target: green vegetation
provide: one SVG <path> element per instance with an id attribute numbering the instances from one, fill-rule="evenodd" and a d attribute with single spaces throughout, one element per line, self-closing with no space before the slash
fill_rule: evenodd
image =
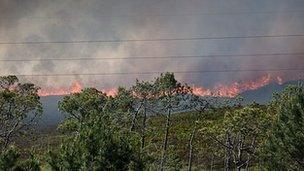
<path id="1" fill-rule="evenodd" d="M 275 96 L 270 106 L 270 111 L 273 115 L 272 129 L 270 129 L 268 134 L 269 138 L 268 138 L 264 148 L 264 153 L 266 161 L 265 166 L 270 169 L 281 170 L 303 170 L 304 166 L 304 88 L 302 87 L 291 86 L 287 88 L 284 92 Z"/>
<path id="2" fill-rule="evenodd" d="M 108 96 L 99 90 L 92 88 L 88 88 L 81 91 L 64 97 L 59 103 L 59 110 L 68 117 L 51 133 L 41 133 L 33 132 L 33 125 L 42 113 L 41 105 L 37 94 L 38 88 L 31 84 L 21 84 L 15 76 L 0 77 L 1 134 L 0 139 L 0 170 L 60 170 L 168 170 L 237 170 L 253 168 L 260 170 L 304 170 L 304 87 L 300 85 L 287 87 L 281 94 L 276 94 L 271 102 L 267 105 L 253 104 L 242 106 L 239 98 L 226 101 L 221 101 L 217 98 L 195 96 L 188 86 L 177 81 L 172 73 L 165 73 L 151 81 L 136 81 L 135 85 L 129 88 L 120 87 L 115 97 Z M 25 138 L 34 137 L 29 133 L 34 133 L 36 138 L 26 145 L 22 143 Z"/>
<path id="3" fill-rule="evenodd" d="M 20 136 L 27 134 L 30 127 L 42 113 L 42 109 L 38 94 L 38 89 L 35 85 L 27 83 L 24 84 L 20 83 L 16 76 L 9 76 L 5 77 L 0 77 L 0 112 L 1 110 L 0 119 L 0 153 L 6 150 L 13 139 Z"/>

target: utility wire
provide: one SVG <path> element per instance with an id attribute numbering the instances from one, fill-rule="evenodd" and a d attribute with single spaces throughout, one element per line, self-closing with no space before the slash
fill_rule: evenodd
<path id="1" fill-rule="evenodd" d="M 49 44 L 77 44 L 98 43 L 116 43 L 137 42 L 161 42 L 182 41 L 191 41 L 210 40 L 214 40 L 235 39 L 247 39 L 268 38 L 278 38 L 299 37 L 304 37 L 304 34 L 287 34 L 285 35 L 259 35 L 239 36 L 231 36 L 211 37 L 200 37 L 180 38 L 166 38 L 146 39 L 130 39 L 110 40 L 84 40 L 64 41 L 31 41 L 11 42 L 0 42 L 0 45 L 30 45 Z"/>
<path id="2" fill-rule="evenodd" d="M 274 14 L 303 13 L 304 11 L 304 10 L 284 10 L 280 11 L 236 11 L 228 12 L 230 11 L 224 12 L 208 12 L 194 13 L 196 12 L 180 13 L 156 14 L 142 14 L 140 15 L 136 14 L 116 15 L 98 15 L 94 17 L 103 18 L 134 18 L 141 17 L 139 18 L 146 17 L 162 17 L 187 16 L 205 16 L 224 15 L 229 15 L 256 14 Z M 58 17 L 46 16 L 33 16 L 35 17 L 22 18 L 25 19 L 29 20 L 36 19 L 69 19 L 78 18 L 76 19 L 83 18 L 87 18 L 87 15 L 84 15 L 80 16 L 62 16 Z M 1 16 L 0 19 L 19 19 L 15 17 L 11 17 Z"/>
<path id="3" fill-rule="evenodd" d="M 123 75 L 149 75 L 160 74 L 166 72 L 166 71 L 161 72 L 159 71 L 152 71 L 150 72 L 123 72 L 103 73 L 78 73 L 54 74 L 5 74 L 8 75 L 13 75 L 23 77 L 45 77 L 72 76 L 104 76 Z M 178 74 L 188 74 L 207 73 L 225 73 L 244 72 L 267 72 L 286 71 L 304 71 L 304 68 L 276 68 L 272 69 L 241 69 L 221 70 L 207 70 L 187 71 L 167 71 L 170 72 Z"/>
<path id="4" fill-rule="evenodd" d="M 228 58 L 228 59 L 232 57 L 267 57 L 288 56 L 299 56 L 304 55 L 304 51 L 303 53 L 279 53 L 259 54 L 238 54 L 232 55 L 234 54 L 212 55 L 192 55 L 186 56 L 182 55 L 170 56 L 145 56 L 147 57 L 141 56 L 120 57 L 90 57 L 70 58 L 44 58 L 18 59 L 0 59 L 1 62 L 22 62 L 41 61 L 69 61 L 98 60 L 126 60 L 130 59 L 134 60 L 143 59 L 153 59 L 151 60 L 158 59 L 177 59 L 198 58 L 224 58 L 222 59 Z"/>

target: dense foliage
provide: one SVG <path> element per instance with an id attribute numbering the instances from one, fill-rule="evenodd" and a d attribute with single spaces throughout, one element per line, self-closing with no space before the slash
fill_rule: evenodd
<path id="1" fill-rule="evenodd" d="M 283 170 L 304 170 L 304 90 L 303 86 L 290 86 L 282 93 L 275 96 L 270 106 L 270 111 L 274 114 L 273 123 L 273 127 L 269 131 L 269 137 L 265 146 L 264 157 L 267 158 L 265 165 L 268 169 Z"/>
<path id="2" fill-rule="evenodd" d="M 214 169 L 237 170 L 253 168 L 268 170 L 303 170 L 304 160 L 304 89 L 301 85 L 288 87 L 281 93 L 274 95 L 273 100 L 267 105 L 252 104 L 243 105 L 240 98 L 225 100 L 213 97 L 202 97 L 194 95 L 190 87 L 177 81 L 172 73 L 165 73 L 151 81 L 138 81 L 129 88 L 120 87 L 116 96 L 108 96 L 104 93 L 94 88 L 88 88 L 64 97 L 59 103 L 58 108 L 67 118 L 57 127 L 60 140 L 55 136 L 51 137 L 46 141 L 58 141 L 57 145 L 49 146 L 48 150 L 27 152 L 18 149 L 9 144 L 18 145 L 23 134 L 27 132 L 42 111 L 37 93 L 38 88 L 31 84 L 20 84 L 15 76 L 2 77 L 0 82 L 1 128 L 1 135 L 0 139 L 2 150 L 0 156 L 0 170 L 123 170 L 178 170 L 185 169 L 189 170 Z M 14 123 L 18 123 L 16 127 Z"/>
<path id="3" fill-rule="evenodd" d="M 38 89 L 34 84 L 26 83 L 20 83 L 17 77 L 13 76 L 5 76 L 0 78 L 0 149 L 2 152 L 6 150 L 14 138 L 24 135 L 29 132 L 30 128 L 42 114 L 42 108 L 39 98 L 38 93 Z"/>

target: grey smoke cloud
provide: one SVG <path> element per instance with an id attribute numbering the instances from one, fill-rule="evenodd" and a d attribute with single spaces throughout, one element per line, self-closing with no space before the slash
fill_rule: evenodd
<path id="1" fill-rule="evenodd" d="M 304 1 L 299 0 L 186 0 L 60 0 L 0 0 L 0 42 L 45 41 L 101 40 L 162 38 L 211 37 L 230 36 L 261 35 L 304 34 L 304 12 L 272 13 L 255 13 L 245 14 L 241 12 L 272 11 L 295 11 L 304 10 Z M 255 54 L 270 53 L 298 53 L 303 52 L 304 37 L 294 37 L 292 38 L 250 39 L 236 39 L 193 41 L 159 42 L 107 43 L 93 44 L 68 44 L 20 45 L 8 46 L 0 45 L 0 59 L 56 58 L 105 57 L 154 56 L 189 55 Z M 259 69 L 301 67 L 304 63 L 303 56 L 258 57 L 254 56 L 241 57 L 209 58 L 167 59 L 113 60 L 75 61 L 46 61 L 24 62 L 0 62 L 0 74 L 44 74 L 67 73 L 97 73 L 190 70 L 246 69 Z M 152 79 L 155 75 L 119 75 L 117 76 L 100 76 L 96 77 L 78 76 L 73 77 L 23 78 L 38 84 L 42 87 L 66 87 L 76 80 L 87 86 L 106 88 L 132 84 L 136 78 L 145 79 Z M 220 83 L 224 84 L 236 81 L 254 79 L 266 73 L 255 73 L 243 72 L 241 73 L 226 73 L 178 74 L 177 78 L 183 81 L 201 86 L 211 87 Z M 293 79 L 301 77 L 302 72 L 276 73 L 271 72 L 272 75 L 279 75 L 287 79 Z M 238 15 L 219 14 L 218 13 L 240 12 Z M 212 13 L 215 15 L 196 15 L 199 13 Z"/>

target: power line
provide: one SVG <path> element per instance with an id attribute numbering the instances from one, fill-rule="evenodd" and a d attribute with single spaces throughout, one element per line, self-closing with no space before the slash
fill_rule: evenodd
<path id="1" fill-rule="evenodd" d="M 81 73 L 53 74 L 5 74 L 8 75 L 13 75 L 21 77 L 53 77 L 79 76 L 104 76 L 123 75 L 149 75 L 160 74 L 166 72 L 166 71 L 161 72 L 159 71 L 152 71 L 150 72 L 124 72 L 104 73 Z M 244 72 L 267 72 L 286 71 L 304 71 L 304 68 L 275 68 L 273 69 L 241 69 L 221 70 L 208 70 L 188 71 L 168 71 L 178 74 L 190 74 L 209 73 L 225 73 Z"/>
<path id="2" fill-rule="evenodd" d="M 267 38 L 278 38 L 299 37 L 304 37 L 304 34 L 287 34 L 285 35 L 260 35 L 240 36 L 232 36 L 212 37 L 200 37 L 180 38 L 167 38 L 147 39 L 130 39 L 110 40 L 84 40 L 64 41 L 34 41 L 14 42 L 0 42 L 0 45 L 30 45 L 49 44 L 75 44 L 96 43 L 117 43 L 138 42 L 161 42 L 182 41 L 191 41 L 210 40 L 214 40 L 235 39 L 246 39 Z"/>
<path id="3" fill-rule="evenodd" d="M 134 60 L 141 59 L 176 59 L 195 58 L 211 58 L 240 57 L 265 57 L 284 56 L 297 56 L 304 55 L 304 51 L 303 53 L 279 53 L 259 54 L 234 54 L 236 55 L 231 54 L 215 55 L 192 55 L 186 56 L 182 55 L 170 56 L 145 56 L 147 57 L 141 56 L 119 57 L 102 57 L 104 58 L 96 57 L 90 57 L 70 58 L 43 58 L 37 59 L 39 58 L 25 59 L 0 59 L 1 62 L 22 62 L 41 61 L 73 61 L 92 60 L 125 60 L 130 59 Z"/>
<path id="4" fill-rule="evenodd" d="M 304 11 L 304 10 L 286 10 L 282 11 L 246 11 L 218 12 L 209 12 L 197 13 L 191 12 L 187 13 L 183 13 L 177 14 L 179 13 L 163 14 L 142 14 L 140 15 L 136 14 L 116 15 L 98 15 L 94 17 L 107 18 L 127 18 L 146 17 L 160 17 L 189 16 L 205 16 L 224 15 L 233 15 L 252 14 L 277 14 L 296 13 L 303 13 Z M 71 19 L 75 18 L 79 19 L 80 18 L 84 18 L 88 16 L 84 15 L 82 16 L 62 16 L 58 17 L 44 16 L 36 16 L 28 18 L 22 18 L 25 19 Z M 9 17 L 1 16 L 0 19 L 19 19 L 15 17 Z"/>

